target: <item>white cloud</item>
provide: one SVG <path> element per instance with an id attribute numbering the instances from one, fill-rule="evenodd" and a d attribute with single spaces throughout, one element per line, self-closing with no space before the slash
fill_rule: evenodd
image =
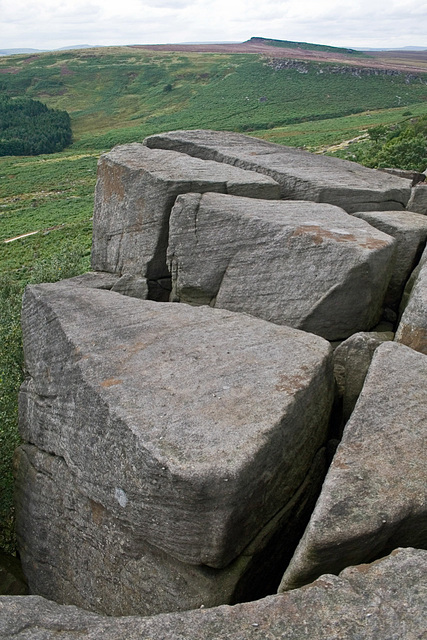
<path id="1" fill-rule="evenodd" d="M 266 0 L 262 3 L 257 0 L 114 0 L 0 0 L 0 48 L 24 47 L 51 48 L 81 43 L 98 44 L 117 44 L 228 40 L 240 41 L 257 36 L 331 44 L 339 46 L 386 46 L 427 45 L 425 25 L 427 20 L 427 6 L 418 0 L 360 0 L 345 4 L 336 0 Z"/>

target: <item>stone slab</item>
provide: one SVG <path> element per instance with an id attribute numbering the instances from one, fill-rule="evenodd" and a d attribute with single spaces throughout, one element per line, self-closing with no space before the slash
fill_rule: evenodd
<path id="1" fill-rule="evenodd" d="M 283 578 L 280 589 L 284 591 L 307 584 L 323 573 L 338 573 L 346 566 L 370 561 L 389 552 L 397 546 L 427 547 L 427 493 L 426 489 L 427 435 L 427 357 L 395 342 L 385 342 L 376 350 L 361 394 L 343 435 L 323 485 L 322 491 L 306 531 Z"/>
<path id="2" fill-rule="evenodd" d="M 426 182 L 418 184 L 412 188 L 411 195 L 406 208 L 410 211 L 419 213 L 420 214 L 427 215 L 427 184 Z"/>
<path id="3" fill-rule="evenodd" d="M 305 640 L 311 638 L 318 640 L 404 640 L 424 638 L 427 615 L 427 551 L 413 549 L 398 549 L 390 556 L 372 564 L 353 567 L 345 570 L 339 576 L 325 575 L 308 587 L 256 601 L 237 605 L 158 615 L 150 618 L 132 617 L 113 618 L 96 615 L 72 606 L 61 606 L 37 596 L 17 597 L 0 597 L 0 636 L 5 640 L 84 640 L 166 640 L 257 640 L 261 638 L 271 640 Z"/>
<path id="4" fill-rule="evenodd" d="M 425 250 L 418 265 L 409 279 L 403 296 L 401 308 L 401 317 L 395 335 L 395 340 L 400 343 L 404 344 L 413 349 L 427 355 L 427 250 Z"/>
<path id="5" fill-rule="evenodd" d="M 168 149 L 178 151 L 192 156 L 229 164 L 248 170 L 258 171 L 273 178 L 280 184 L 282 199 L 306 200 L 335 204 L 350 212 L 362 210 L 391 210 L 404 209 L 409 199 L 411 190 L 411 181 L 372 169 L 341 159 L 317 155 L 298 149 L 271 143 L 237 133 L 206 130 L 189 130 L 168 132 L 147 137 L 144 142 L 149 148 Z"/>
<path id="6" fill-rule="evenodd" d="M 179 196 L 171 214 L 168 253 L 168 259 L 172 276 L 172 300 L 195 304 L 204 304 L 246 313 L 280 324 L 285 324 L 335 340 L 346 338 L 356 331 L 369 330 L 380 318 L 383 299 L 391 274 L 395 240 L 355 217 L 332 205 L 290 201 L 269 202 L 210 193 L 206 194 L 187 194 Z"/>
<path id="7" fill-rule="evenodd" d="M 417 263 L 425 247 L 427 236 L 427 216 L 407 211 L 383 211 L 379 212 L 358 212 L 353 214 L 380 230 L 397 239 L 394 269 L 384 303 L 394 309 L 398 308 L 406 282 Z"/>
<path id="8" fill-rule="evenodd" d="M 279 198 L 279 188 L 275 180 L 254 172 L 246 172 L 238 168 L 205 161 L 171 151 L 150 150 L 139 142 L 116 147 L 99 158 L 95 196 L 92 256 L 92 270 L 123 274 L 154 280 L 168 276 L 165 260 L 169 217 L 170 211 L 177 195 L 182 193 L 212 191 L 265 199 Z"/>
<path id="9" fill-rule="evenodd" d="M 134 547 L 128 551 L 131 557 L 148 544 L 182 562 L 219 569 L 228 566 L 263 529 L 294 498 L 325 441 L 333 391 L 332 359 L 329 344 L 319 337 L 224 310 L 138 300 L 111 292 L 60 283 L 27 287 L 23 308 L 24 349 L 29 377 L 20 391 L 20 428 L 23 439 L 66 463 L 83 495 L 118 520 L 117 528 L 129 528 Z M 37 532 L 23 508 L 24 518 L 18 530 L 24 566 L 31 567 L 31 549 L 39 545 Z M 55 549 L 46 548 L 43 564 L 55 566 Z M 26 476 L 17 471 L 22 494 L 28 491 Z M 83 533 L 76 531 L 75 547 L 81 550 L 78 541 Z M 87 576 L 94 570 L 86 563 Z M 65 517 L 75 517 L 64 508 Z M 44 580 L 34 571 L 34 580 Z"/>

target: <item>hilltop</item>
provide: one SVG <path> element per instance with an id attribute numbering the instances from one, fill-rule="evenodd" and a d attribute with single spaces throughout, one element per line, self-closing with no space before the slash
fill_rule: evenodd
<path id="1" fill-rule="evenodd" d="M 134 47 L 148 50 L 217 53 L 246 53 L 281 58 L 350 64 L 358 66 L 382 69 L 391 69 L 414 72 L 427 72 L 427 50 L 379 50 L 367 51 L 309 43 L 280 40 L 258 37 L 253 37 L 242 43 L 220 43 L 184 44 L 134 45 Z"/>

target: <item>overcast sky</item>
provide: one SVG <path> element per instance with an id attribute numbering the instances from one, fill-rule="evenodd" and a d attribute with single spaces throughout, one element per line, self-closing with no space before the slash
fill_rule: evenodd
<path id="1" fill-rule="evenodd" d="M 0 49 L 23 48 L 52 49 L 80 44 L 112 45 L 191 42 L 243 41 L 255 36 L 328 44 L 336 46 L 383 47 L 427 46 L 427 0 L 364 0 L 360 1 L 332 0 L 0 0 Z"/>

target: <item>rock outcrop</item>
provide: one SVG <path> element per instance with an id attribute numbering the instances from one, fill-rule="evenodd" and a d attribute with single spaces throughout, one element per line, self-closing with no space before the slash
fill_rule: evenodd
<path id="1" fill-rule="evenodd" d="M 308 584 L 324 573 L 337 573 L 347 566 L 371 561 L 388 553 L 398 546 L 427 547 L 427 503 L 425 462 L 427 430 L 427 358 L 407 347 L 391 342 L 385 342 L 376 349 L 363 389 L 353 413 L 344 430 L 343 437 L 328 472 L 317 504 L 304 535 L 284 576 L 279 590 L 283 591 Z"/>
<path id="2" fill-rule="evenodd" d="M 336 638 L 351 640 L 410 639 L 423 637 L 427 615 L 427 600 L 425 596 L 427 585 L 427 551 L 411 549 L 399 549 L 390 556 L 372 564 L 348 568 L 338 576 L 326 574 L 307 587 L 245 604 L 158 615 L 150 618 L 130 617 L 114 618 L 101 616 L 70 606 L 62 606 L 35 596 L 16 598 L 0 597 L 0 637 L 4 640 L 82 640 L 137 640 L 153 638 L 161 640 L 255 640 L 267 638 L 271 640 L 302 640 L 306 638 L 329 640 Z"/>
<path id="3" fill-rule="evenodd" d="M 204 304 L 252 314 L 272 322 L 289 325 L 334 340 L 346 338 L 354 332 L 372 328 L 380 318 L 385 291 L 392 272 L 395 243 L 390 237 L 332 205 L 293 201 L 268 202 L 215 194 L 188 194 L 178 197 L 171 214 L 168 253 L 172 280 L 172 300 L 195 304 Z"/>
<path id="4" fill-rule="evenodd" d="M 15 457 L 17 528 L 20 550 L 30 592 L 111 616 L 169 613 L 148 618 L 107 618 L 34 598 L 0 599 L 0 636 L 50 637 L 163 638 L 275 638 L 366 638 L 389 640 L 401 632 L 420 637 L 420 612 L 425 605 L 419 586 L 426 577 L 426 552 L 414 549 L 394 552 L 396 546 L 427 547 L 426 455 L 427 301 L 426 218 L 404 210 L 411 192 L 411 180 L 232 133 L 205 131 L 180 131 L 150 137 L 142 144 L 118 146 L 100 159 L 95 205 L 92 272 L 61 283 L 29 287 L 23 302 L 23 331 L 27 376 L 20 393 L 20 428 L 23 441 Z M 276 591 L 282 577 L 282 591 L 316 580 L 311 586 L 259 600 Z M 394 329 L 400 315 L 396 336 L 371 333 L 375 326 Z M 412 188 L 410 209 L 424 189 L 419 185 Z M 392 556 L 368 566 L 345 567 L 374 560 L 391 552 Z"/>
<path id="5" fill-rule="evenodd" d="M 249 172 L 223 164 L 196 159 L 172 151 L 150 150 L 141 144 L 134 143 L 117 147 L 100 157 L 95 197 L 92 266 L 96 270 L 129 276 L 137 280 L 141 293 L 140 297 L 146 297 L 144 286 L 148 290 L 151 286 L 157 291 L 162 288 L 162 280 L 169 277 L 166 262 L 169 217 L 172 206 L 178 194 L 190 192 L 218 192 L 264 199 L 275 199 L 279 197 L 279 186 L 274 180 L 255 172 Z"/>
<path id="6" fill-rule="evenodd" d="M 350 212 L 368 210 L 397 210 L 406 208 L 411 192 L 411 181 L 364 167 L 355 163 L 325 156 L 320 156 L 301 150 L 267 142 L 237 133 L 216 131 L 195 130 L 191 131 L 177 131 L 150 136 L 143 142 L 150 148 L 173 150 L 196 157 L 228 164 L 248 170 L 260 172 L 271 177 L 280 184 L 282 198 L 335 204 Z"/>
<path id="7" fill-rule="evenodd" d="M 24 346 L 29 377 L 20 392 L 20 431 L 26 443 L 17 451 L 17 529 L 23 563 L 32 592 L 110 614 L 153 613 L 232 601 L 236 587 L 244 594 L 243 576 L 252 557 L 264 548 L 273 534 L 289 529 L 289 516 L 299 509 L 315 495 L 323 475 L 317 457 L 325 443 L 333 390 L 332 358 L 329 343 L 316 336 L 227 311 L 137 300 L 107 291 L 56 284 L 34 286 L 26 290 L 23 307 Z M 27 526 L 28 512 L 33 512 L 31 528 Z M 270 548 L 271 556 L 284 553 Z"/>

